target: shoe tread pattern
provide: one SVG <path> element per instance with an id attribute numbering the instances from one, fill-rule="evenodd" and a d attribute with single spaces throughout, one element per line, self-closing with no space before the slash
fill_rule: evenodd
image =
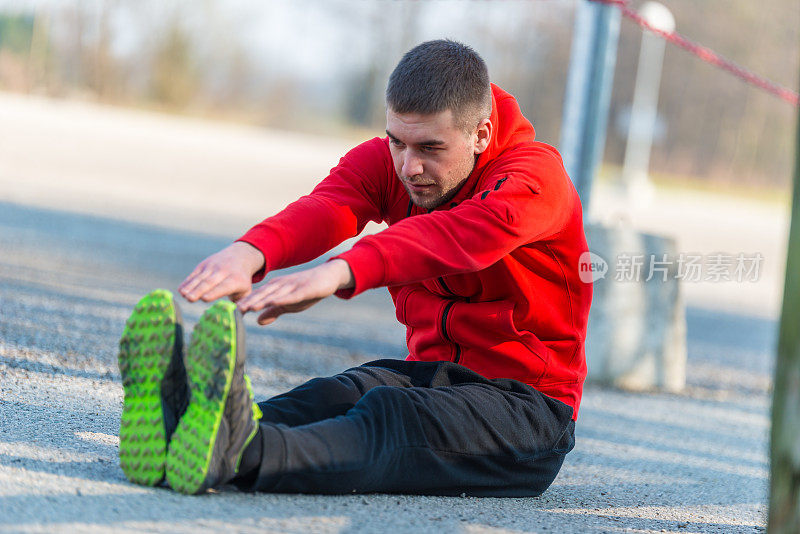
<path id="1" fill-rule="evenodd" d="M 235 305 L 229 302 L 219 301 L 204 313 L 193 331 L 192 340 L 188 348 L 185 363 L 190 392 L 190 402 L 173 435 L 167 459 L 166 474 L 168 483 L 173 489 L 182 493 L 193 494 L 203 492 L 215 483 L 213 455 L 220 447 L 225 448 L 226 444 L 218 441 L 227 437 L 227 432 L 220 429 L 227 398 L 231 385 L 236 358 L 236 342 Z"/>
<path id="2" fill-rule="evenodd" d="M 171 293 L 164 290 L 155 290 L 141 299 L 128 319 L 120 341 L 118 359 L 124 393 L 124 401 L 120 424 L 120 445 L 119 449 L 120 465 L 127 478 L 134 483 L 151 486 L 157 485 L 164 479 L 167 448 L 167 441 L 161 397 L 162 379 L 169 365 L 175 341 L 175 310 Z"/>

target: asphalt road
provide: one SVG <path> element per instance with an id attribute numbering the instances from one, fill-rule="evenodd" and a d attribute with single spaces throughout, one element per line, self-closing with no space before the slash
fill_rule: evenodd
<path id="1" fill-rule="evenodd" d="M 139 297 L 156 286 L 173 289 L 200 259 L 228 243 L 226 239 L 159 227 L 0 202 L 0 532 L 104 531 L 189 532 L 224 530 L 230 532 L 626 532 L 762 532 L 765 526 L 768 484 L 769 396 L 776 328 L 775 320 L 696 307 L 688 308 L 688 388 L 684 394 L 636 394 L 588 387 L 585 393 L 576 432 L 577 444 L 552 487 L 540 498 L 517 499 L 419 497 L 388 495 L 307 496 L 239 493 L 235 489 L 189 498 L 163 488 L 144 488 L 127 483 L 117 463 L 119 417 L 122 406 L 122 391 L 116 361 L 116 346 L 126 318 Z M 374 358 L 405 356 L 404 337 L 385 290 L 376 290 L 346 302 L 332 298 L 302 314 L 282 317 L 270 327 L 257 327 L 249 317 L 247 335 L 249 369 L 258 399 L 273 395 L 316 375 L 329 374 Z M 200 304 L 183 306 L 188 331 L 204 309 Z"/>

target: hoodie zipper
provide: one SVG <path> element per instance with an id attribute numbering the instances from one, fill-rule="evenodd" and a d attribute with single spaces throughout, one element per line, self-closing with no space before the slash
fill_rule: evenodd
<path id="1" fill-rule="evenodd" d="M 450 301 L 445 307 L 442 314 L 441 325 L 442 334 L 445 340 L 451 343 L 455 346 L 455 352 L 454 363 L 458 363 L 460 359 L 461 355 L 461 348 L 459 344 L 453 341 L 449 334 L 447 330 L 447 319 L 450 311 L 452 307 L 457 301 Z"/>
<path id="2" fill-rule="evenodd" d="M 445 291 L 452 295 L 456 295 L 454 293 L 445 282 L 443 277 L 441 276 L 437 278 L 437 279 L 442 287 Z"/>
<path id="3" fill-rule="evenodd" d="M 442 334 L 445 340 L 453 344 L 455 348 L 455 356 L 453 360 L 454 363 L 459 363 L 462 351 L 460 345 L 454 342 L 448 333 L 446 324 L 450 310 L 455 303 L 455 301 L 450 301 L 445 307 L 442 316 L 441 326 Z M 437 279 L 445 291 L 446 291 L 452 295 L 454 295 L 453 291 L 446 284 L 443 277 L 438 277 Z M 406 218 L 412 215 L 413 207 L 413 203 L 410 199 L 407 209 Z M 427 211 L 430 213 L 431 209 Z"/>

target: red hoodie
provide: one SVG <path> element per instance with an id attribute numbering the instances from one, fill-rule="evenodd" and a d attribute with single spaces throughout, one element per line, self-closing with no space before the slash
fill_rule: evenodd
<path id="1" fill-rule="evenodd" d="M 471 175 L 451 201 L 429 212 L 412 204 L 394 170 L 387 138 L 373 138 L 349 151 L 313 191 L 251 229 L 240 239 L 260 249 L 266 260 L 265 270 L 253 277 L 258 282 L 267 272 L 312 260 L 362 231 L 368 221 L 387 222 L 390 228 L 359 240 L 350 250 L 337 256 L 350 264 L 356 287 L 336 293 L 346 299 L 372 288 L 387 286 L 397 309 L 397 319 L 407 327 L 408 360 L 455 361 L 488 378 L 513 378 L 573 407 L 575 420 L 586 374 L 584 343 L 593 287 L 579 279 L 579 256 L 588 250 L 583 229 L 581 203 L 554 147 L 534 141 L 535 131 L 511 95 L 492 84 L 494 135 L 487 149 L 478 158 Z"/>

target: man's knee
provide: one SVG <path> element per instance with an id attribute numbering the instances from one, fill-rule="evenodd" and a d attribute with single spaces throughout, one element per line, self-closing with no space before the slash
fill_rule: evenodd
<path id="1" fill-rule="evenodd" d="M 327 377 L 319 377 L 313 379 L 306 383 L 308 391 L 312 394 L 314 402 L 333 404 L 347 404 L 354 405 L 362 397 L 363 389 L 358 378 L 352 374 L 346 371 L 339 374 Z"/>
<path id="2" fill-rule="evenodd" d="M 407 388 L 381 385 L 372 388 L 366 393 L 356 405 L 355 408 L 374 416 L 382 417 L 394 417 L 398 419 L 400 415 L 408 415 L 413 407 L 412 392 Z"/>
<path id="3" fill-rule="evenodd" d="M 355 367 L 332 376 L 315 378 L 307 382 L 304 388 L 319 402 L 325 403 L 346 404 L 354 405 L 362 399 L 364 395 L 377 385 L 373 377 L 362 369 Z"/>

